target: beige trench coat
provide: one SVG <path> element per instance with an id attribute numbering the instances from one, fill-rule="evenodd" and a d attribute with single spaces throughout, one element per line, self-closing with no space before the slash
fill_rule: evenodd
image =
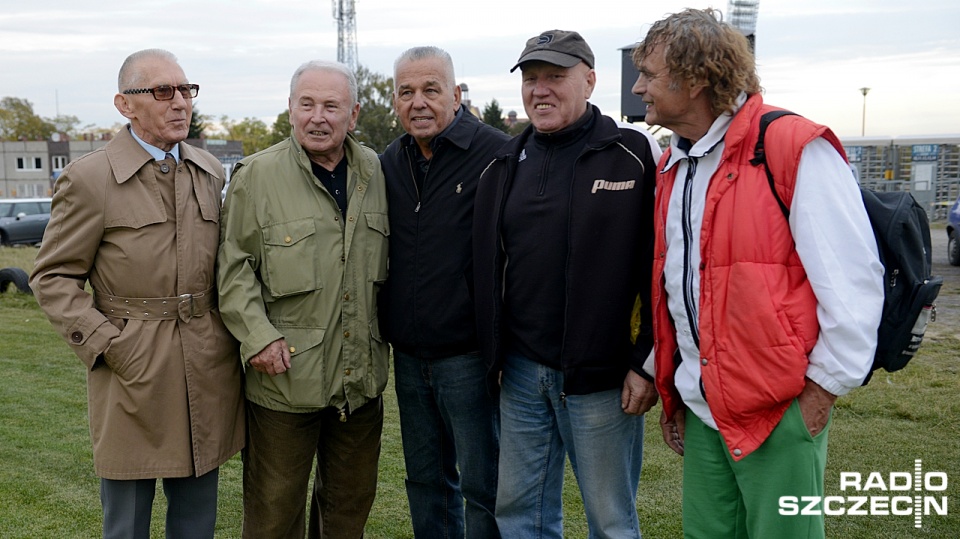
<path id="1" fill-rule="evenodd" d="M 245 435 L 238 345 L 225 328 L 215 306 L 215 264 L 219 235 L 220 194 L 224 182 L 222 166 L 212 155 L 183 143 L 179 145 L 181 164 L 154 161 L 124 127 L 108 145 L 67 165 L 56 185 L 50 218 L 30 282 L 40 305 L 55 328 L 89 369 L 87 377 L 89 417 L 96 473 L 106 479 L 134 479 L 202 475 L 223 463 L 243 447 Z M 178 295 L 203 293 L 191 300 L 178 300 Z M 83 289 L 88 280 L 95 296 Z"/>

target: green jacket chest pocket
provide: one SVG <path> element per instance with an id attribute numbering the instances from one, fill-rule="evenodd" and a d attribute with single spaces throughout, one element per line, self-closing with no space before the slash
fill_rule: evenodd
<path id="1" fill-rule="evenodd" d="M 313 217 L 266 226 L 262 228 L 264 248 L 261 276 L 272 296 L 276 298 L 315 291 L 322 288 L 317 263 L 319 257 L 316 226 Z"/>

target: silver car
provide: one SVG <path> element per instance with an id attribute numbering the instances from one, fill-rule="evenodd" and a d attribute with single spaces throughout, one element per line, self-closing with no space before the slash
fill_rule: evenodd
<path id="1" fill-rule="evenodd" d="M 51 198 L 9 198 L 0 200 L 0 244 L 6 245 L 19 244 L 35 244 L 41 241 L 50 216 Z"/>

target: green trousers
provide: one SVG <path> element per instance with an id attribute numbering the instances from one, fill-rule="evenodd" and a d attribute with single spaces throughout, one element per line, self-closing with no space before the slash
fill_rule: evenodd
<path id="1" fill-rule="evenodd" d="M 807 431 L 796 399 L 766 441 L 756 450 L 739 461 L 734 461 L 720 433 L 706 425 L 693 412 L 687 411 L 684 441 L 683 492 L 683 537 L 695 539 L 777 539 L 824 538 L 824 516 L 780 515 L 780 496 L 823 496 L 825 467 L 829 428 L 833 417 L 815 438 Z"/>

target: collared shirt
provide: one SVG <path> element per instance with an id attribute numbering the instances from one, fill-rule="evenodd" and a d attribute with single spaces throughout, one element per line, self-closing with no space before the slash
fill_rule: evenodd
<path id="1" fill-rule="evenodd" d="M 820 329 L 817 343 L 809 355 L 808 377 L 832 394 L 841 395 L 860 385 L 872 361 L 883 295 L 882 273 L 874 237 L 855 181 L 847 165 L 828 141 L 818 138 L 806 146 L 801 155 L 790 212 L 789 225 L 801 260 L 818 302 L 817 313 Z M 733 116 L 725 113 L 716 119 L 706 135 L 691 146 L 674 134 L 672 142 L 671 164 L 678 162 L 677 184 L 670 197 L 666 226 L 667 252 L 664 271 L 668 305 L 677 329 L 677 338 L 682 361 L 675 378 L 677 388 L 685 404 L 707 425 L 717 428 L 701 387 L 698 326 L 700 295 L 700 234 L 707 190 L 711 178 L 719 166 L 724 147 L 724 138 Z M 745 93 L 738 102 L 738 109 L 746 100 Z"/>
<path id="2" fill-rule="evenodd" d="M 147 143 L 140 138 L 131 127 L 128 126 L 128 130 L 136 142 L 148 152 L 155 160 L 160 161 L 166 159 L 166 153 L 172 154 L 176 162 L 180 163 L 179 148 L 179 144 L 174 144 L 173 148 L 168 153 L 160 149 Z"/>

